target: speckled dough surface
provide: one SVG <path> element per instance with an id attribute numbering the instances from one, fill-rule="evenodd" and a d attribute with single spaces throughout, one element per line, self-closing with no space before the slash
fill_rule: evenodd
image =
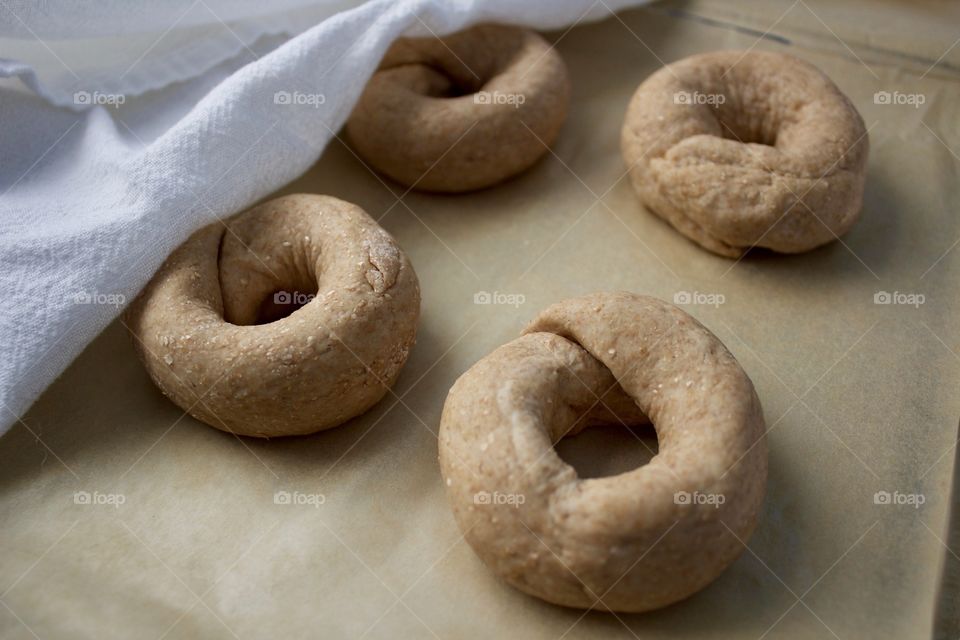
<path id="1" fill-rule="evenodd" d="M 410 262 L 391 237 L 359 207 L 328 196 L 291 195 L 272 200 L 226 221 L 199 230 L 171 255 L 129 310 L 127 321 L 136 338 L 137 349 L 153 381 L 174 402 L 204 423 L 236 434 L 265 437 L 306 434 L 338 425 L 376 404 L 394 382 L 414 342 L 420 302 L 418 282 Z"/>
<path id="2" fill-rule="evenodd" d="M 541 313 L 521 337 L 495 350 L 462 375 L 450 390 L 442 415 L 439 444 L 441 468 L 456 521 L 476 553 L 494 572 L 515 587 L 550 602 L 573 607 L 639 612 L 662 607 L 691 595 L 711 582 L 741 553 L 756 524 L 766 485 L 767 457 L 762 410 L 750 379 L 720 341 L 688 314 L 660 300 L 629 293 L 602 293 L 560 302 Z M 635 424 L 646 422 L 648 415 L 658 433 L 659 453 L 645 466 L 613 477 L 582 479 L 552 448 L 560 438 L 599 423 Z"/>
<path id="3" fill-rule="evenodd" d="M 480 25 L 444 38 L 400 39 L 390 48 L 347 122 L 349 140 L 361 157 L 373 167 L 404 185 L 427 191 L 458 192 L 488 187 L 523 171 L 544 155 L 558 134 L 566 116 L 570 90 L 566 67 L 560 55 L 538 33 L 502 25 Z"/>
<path id="4" fill-rule="evenodd" d="M 835 240 L 852 226 L 861 211 L 869 143 L 864 123 L 856 109 L 831 80 L 813 66 L 785 53 L 724 51 L 691 56 L 660 69 L 640 85 L 628 107 L 622 133 L 622 152 L 635 189 L 644 205 L 696 243 L 717 254 L 735 258 L 752 245 L 787 253 L 803 252 Z"/>

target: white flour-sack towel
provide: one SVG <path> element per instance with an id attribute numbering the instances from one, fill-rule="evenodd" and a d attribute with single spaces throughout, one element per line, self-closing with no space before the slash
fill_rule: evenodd
<path id="1" fill-rule="evenodd" d="M 344 121 L 387 47 L 396 37 L 444 35 L 480 22 L 501 22 L 551 30 L 606 16 L 638 0 L 379 0 L 362 3 L 341 0 L 197 0 L 77 2 L 73 0 L 3 0 L 0 7 L 0 287 L 5 299 L 0 309 L 0 433 L 6 431 L 97 334 L 105 328 L 146 283 L 168 254 L 199 227 L 239 211 L 307 170 Z M 324 95 L 323 103 L 275 104 L 277 92 Z"/>

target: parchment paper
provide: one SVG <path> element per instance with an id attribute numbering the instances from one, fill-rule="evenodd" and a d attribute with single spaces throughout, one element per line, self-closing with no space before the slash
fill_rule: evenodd
<path id="1" fill-rule="evenodd" d="M 137 362 L 124 325 L 114 322 L 0 443 L 0 637 L 11 638 L 523 637 L 528 638 L 929 638 L 946 531 L 949 484 L 960 409 L 960 317 L 957 290 L 959 47 L 951 50 L 957 23 L 943 3 L 871 3 L 867 12 L 813 2 L 658 5 L 552 35 L 569 64 L 575 89 L 571 114 L 554 152 L 530 172 L 500 187 L 458 198 L 410 193 L 373 175 L 341 144 L 334 144 L 311 171 L 282 192 L 325 192 L 360 204 L 394 234 L 415 264 L 424 291 L 419 340 L 393 393 L 366 415 L 332 431 L 301 439 L 242 440 L 199 424 L 161 396 Z M 498 582 L 464 543 L 448 509 L 436 459 L 436 430 L 446 392 L 456 377 L 489 351 L 515 337 L 536 311 L 561 298 L 604 289 L 625 289 L 679 301 L 729 346 L 757 385 L 769 426 L 770 480 L 764 516 L 742 557 L 713 585 L 683 603 L 646 615 L 585 614 L 544 604 Z M 827 72 L 858 106 L 871 132 L 869 174 L 863 218 L 844 240 L 802 256 L 751 255 L 737 263 L 705 253 L 640 207 L 626 179 L 617 141 L 626 103 L 640 81 L 662 64 L 699 51 L 749 47 L 794 52 Z M 624 431 L 605 429 L 564 441 L 559 450 L 584 474 L 617 473 L 650 459 L 644 444 Z M 924 96 L 923 105 L 874 103 L 877 90 Z M 476 293 L 516 294 L 491 296 L 502 304 L 474 304 Z M 889 293 L 890 304 L 874 303 L 881 292 Z"/>

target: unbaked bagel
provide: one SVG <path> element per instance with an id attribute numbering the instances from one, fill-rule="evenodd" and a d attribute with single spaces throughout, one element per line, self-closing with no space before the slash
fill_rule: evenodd
<path id="1" fill-rule="evenodd" d="M 541 313 L 519 338 L 495 350 L 460 377 L 450 391 L 443 410 L 439 438 L 440 462 L 454 516 L 467 541 L 488 567 L 514 587 L 555 604 L 635 613 L 662 607 L 691 595 L 711 582 L 741 553 L 757 522 L 765 490 L 767 458 L 762 411 L 752 383 L 735 359 L 715 336 L 682 310 L 656 299 L 628 293 L 602 293 L 560 302 Z M 648 415 L 659 437 L 659 452 L 646 466 L 612 477 L 583 479 L 554 452 L 555 442 L 595 423 L 642 424 Z"/>
<path id="2" fill-rule="evenodd" d="M 371 166 L 404 185 L 426 191 L 459 192 L 483 188 L 502 181 L 528 168 L 545 153 L 557 136 L 566 115 L 570 89 L 566 68 L 560 55 L 537 33 L 503 25 L 483 25 L 442 38 L 400 39 L 388 50 L 377 72 L 373 75 L 347 123 L 347 131 L 354 150 Z"/>
<path id="3" fill-rule="evenodd" d="M 391 237 L 357 206 L 328 196 L 289 195 L 262 204 L 223 223 L 215 223 L 196 232 L 170 256 L 128 311 L 128 321 L 140 356 L 152 380 L 177 405 L 213 427 L 241 435 L 266 437 L 307 434 L 338 425 L 372 407 L 394 382 L 415 339 L 420 297 L 417 278 L 410 262 Z"/>
<path id="4" fill-rule="evenodd" d="M 635 191 L 646 206 L 700 246 L 723 256 L 737 257 L 754 245 L 786 253 L 806 252 L 845 234 L 858 218 L 862 205 L 868 150 L 867 130 L 856 108 L 828 77 L 811 65 L 787 54 L 753 51 L 723 51 L 692 56 L 663 67 L 640 85 L 629 105 L 622 131 L 622 151 Z"/>

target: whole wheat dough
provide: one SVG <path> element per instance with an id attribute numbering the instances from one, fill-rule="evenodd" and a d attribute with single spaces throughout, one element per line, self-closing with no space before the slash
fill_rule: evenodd
<path id="1" fill-rule="evenodd" d="M 450 391 L 442 413 L 439 446 L 441 468 L 456 521 L 469 544 L 492 571 L 518 589 L 559 605 L 638 613 L 662 607 L 689 596 L 713 581 L 742 551 L 757 522 L 765 490 L 767 458 L 762 410 L 750 379 L 720 341 L 688 314 L 660 300 L 629 293 L 601 293 L 560 302 L 542 312 L 519 338 L 493 351 L 460 377 Z M 592 425 L 610 423 L 632 425 L 647 421 L 651 419 L 659 438 L 659 452 L 646 466 L 612 477 L 582 479 L 552 448 L 559 439 Z"/>
<path id="2" fill-rule="evenodd" d="M 391 237 L 358 206 L 324 195 L 291 195 L 269 201 L 222 223 L 215 223 L 196 232 L 170 256 L 128 311 L 128 321 L 140 356 L 150 376 L 164 394 L 197 419 L 219 429 L 242 435 L 265 437 L 307 434 L 338 425 L 372 407 L 392 386 L 414 342 L 420 303 L 419 283 L 410 262 Z"/>
<path id="3" fill-rule="evenodd" d="M 640 201 L 683 234 L 713 253 L 736 258 L 753 245 L 787 253 L 804 252 L 832 241 L 847 232 L 859 216 L 862 205 L 869 142 L 864 123 L 856 108 L 828 77 L 808 63 L 783 53 L 723 51 L 691 56 L 658 70 L 639 86 L 628 107 L 621 137 L 622 153 Z"/>
<path id="4" fill-rule="evenodd" d="M 359 100 L 347 124 L 348 137 L 356 151 L 369 165 L 408 187 L 435 192 L 463 192 L 490 186 L 523 171 L 544 155 L 557 136 L 566 116 L 570 90 L 566 67 L 558 52 L 535 32 L 488 23 L 443 38 L 400 39 L 391 47 Z"/>

